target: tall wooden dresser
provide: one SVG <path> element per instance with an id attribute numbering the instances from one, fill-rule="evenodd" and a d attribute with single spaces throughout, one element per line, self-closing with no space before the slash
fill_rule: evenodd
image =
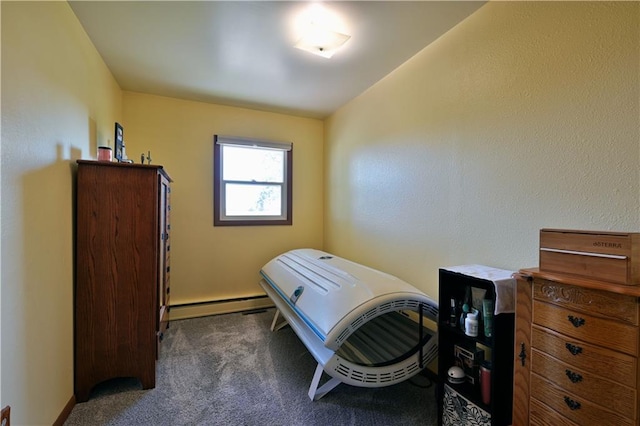
<path id="1" fill-rule="evenodd" d="M 572 426 L 640 425 L 639 404 L 639 307 L 640 287 L 613 283 L 557 273 L 543 272 L 537 268 L 521 270 L 517 277 L 516 327 L 515 331 L 513 425 L 555 425 Z"/>
<path id="2" fill-rule="evenodd" d="M 161 166 L 78 160 L 77 180 L 76 233 L 75 332 L 75 395 L 78 402 L 87 401 L 93 387 L 100 382 L 117 377 L 137 377 L 145 390 L 155 387 L 155 364 L 158 354 L 159 344 L 168 325 L 169 286 L 170 177 Z"/>

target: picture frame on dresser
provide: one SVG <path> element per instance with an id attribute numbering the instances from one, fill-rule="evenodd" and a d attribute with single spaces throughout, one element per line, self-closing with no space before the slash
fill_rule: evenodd
<path id="1" fill-rule="evenodd" d="M 124 159 L 123 146 L 124 148 L 123 127 L 117 122 L 115 122 L 114 139 L 115 153 L 114 158 L 115 156 L 116 161 L 120 162 Z"/>

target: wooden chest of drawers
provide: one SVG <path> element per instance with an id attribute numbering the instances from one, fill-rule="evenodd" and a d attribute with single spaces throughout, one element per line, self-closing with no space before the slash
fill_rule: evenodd
<path id="1" fill-rule="evenodd" d="M 144 390 L 155 387 L 158 350 L 169 320 L 169 282 L 170 185 L 171 179 L 162 166 L 78 160 L 76 216 L 76 273 L 74 315 L 74 383 L 76 402 L 84 402 L 89 398 L 91 391 L 98 383 L 117 377 L 135 377 L 139 379 Z"/>
<path id="2" fill-rule="evenodd" d="M 543 273 L 536 269 L 520 271 L 517 284 L 514 381 L 513 425 L 640 425 L 638 405 L 639 310 L 638 298 L 640 293 L 636 287 L 612 284 L 556 274 Z"/>

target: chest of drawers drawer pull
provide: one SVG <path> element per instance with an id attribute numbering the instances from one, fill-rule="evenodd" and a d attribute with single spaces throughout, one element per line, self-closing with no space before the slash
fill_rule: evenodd
<path id="1" fill-rule="evenodd" d="M 580 346 L 574 345 L 570 343 L 566 343 L 565 346 L 568 351 L 573 355 L 575 356 L 580 354 L 581 352 L 582 354 L 582 349 Z"/>
<path id="2" fill-rule="evenodd" d="M 572 410 L 576 410 L 581 408 L 581 406 L 580 402 L 578 402 L 572 399 L 567 396 L 564 396 L 564 400 L 568 407 Z"/>
<path id="3" fill-rule="evenodd" d="M 527 356 L 526 353 L 525 344 L 523 341 L 521 344 L 521 348 L 520 352 L 518 356 L 520 358 L 522 366 L 525 366 L 525 360 Z"/>
<path id="4" fill-rule="evenodd" d="M 572 315 L 568 315 L 568 319 L 574 327 L 578 328 L 579 327 L 584 325 L 585 323 L 585 318 L 575 317 Z"/>
<path id="5" fill-rule="evenodd" d="M 578 373 L 576 373 L 568 369 L 566 369 L 565 372 L 567 376 L 572 383 L 577 383 L 582 381 L 583 377 Z"/>

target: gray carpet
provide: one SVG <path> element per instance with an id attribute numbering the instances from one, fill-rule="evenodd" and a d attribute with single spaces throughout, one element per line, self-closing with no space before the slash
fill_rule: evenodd
<path id="1" fill-rule="evenodd" d="M 220 315 L 172 322 L 163 345 L 157 368 L 156 388 L 143 391 L 137 379 L 115 379 L 96 386 L 88 402 L 76 404 L 65 425 L 248 425 L 301 425 L 437 425 L 437 418 L 433 385 L 425 376 L 419 375 L 410 380 L 384 388 L 360 388 L 342 384 L 318 401 L 312 402 L 306 395 L 317 364 L 289 327 L 273 333 L 269 329 L 274 309 L 256 313 Z"/>

